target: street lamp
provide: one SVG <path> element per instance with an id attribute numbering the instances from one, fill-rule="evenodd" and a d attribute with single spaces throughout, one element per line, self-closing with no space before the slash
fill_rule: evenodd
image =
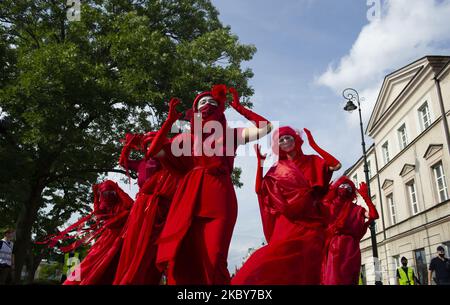
<path id="1" fill-rule="evenodd" d="M 350 113 L 357 109 L 359 110 L 360 128 L 361 134 L 364 163 L 364 170 L 366 183 L 367 185 L 369 198 L 371 198 L 370 183 L 366 149 L 364 137 L 363 125 L 362 118 L 360 102 L 359 94 L 356 90 L 351 88 L 348 88 L 343 91 L 343 97 L 347 100 L 347 104 L 344 108 L 344 110 Z M 370 225 L 371 240 L 375 271 L 375 285 L 382 285 L 381 281 L 378 277 L 379 273 L 378 254 L 375 227 L 375 221 L 373 220 Z M 356 107 L 355 102 L 358 102 Z"/>

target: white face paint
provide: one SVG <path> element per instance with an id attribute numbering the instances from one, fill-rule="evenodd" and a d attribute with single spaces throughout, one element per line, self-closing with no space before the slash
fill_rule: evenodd
<path id="1" fill-rule="evenodd" d="M 279 147 L 282 151 L 287 152 L 291 152 L 295 147 L 295 140 L 293 136 L 289 135 L 284 135 L 286 136 L 281 136 L 279 139 Z"/>
<path id="2" fill-rule="evenodd" d="M 210 96 L 205 96 L 200 99 L 197 105 L 197 110 L 201 110 L 201 108 L 202 108 L 208 104 L 218 107 L 218 103 Z"/>

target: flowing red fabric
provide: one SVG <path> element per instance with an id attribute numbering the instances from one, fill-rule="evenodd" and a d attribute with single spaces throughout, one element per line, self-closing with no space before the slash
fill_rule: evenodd
<path id="1" fill-rule="evenodd" d="M 320 274 L 325 234 L 325 229 L 322 216 L 316 202 L 309 182 L 294 161 L 288 160 L 280 160 L 275 166 L 271 168 L 263 179 L 260 195 L 258 195 L 264 231 L 268 244 L 255 252 L 244 264 L 234 277 L 231 283 L 235 285 L 311 285 L 320 284 Z"/>
<path id="2" fill-rule="evenodd" d="M 157 247 L 155 243 L 161 232 L 167 216 L 172 198 L 175 192 L 179 180 L 177 176 L 172 174 L 164 167 L 150 176 L 139 192 L 135 203 L 128 219 L 125 231 L 123 235 L 123 245 L 117 270 L 115 275 L 114 284 L 119 285 L 155 285 L 159 284 L 161 278 L 162 272 L 156 268 L 155 264 Z"/>
<path id="3" fill-rule="evenodd" d="M 113 280 L 120 252 L 122 242 L 120 238 L 125 223 L 133 203 L 133 200 L 114 182 L 108 180 L 100 184 L 94 186 L 94 212 L 101 214 L 101 229 L 98 238 L 93 245 L 86 256 L 78 267 L 80 277 L 76 278 L 77 273 L 75 270 L 72 274 L 62 285 L 92 285 L 111 284 Z M 115 190 L 117 199 L 113 202 L 108 202 L 108 206 L 107 210 L 103 210 L 99 207 L 105 207 L 103 200 L 98 198 L 104 184 Z"/>
<path id="4" fill-rule="evenodd" d="M 165 226 L 158 241 L 157 264 L 161 271 L 167 267 L 168 285 L 179 284 L 229 284 L 230 276 L 227 267 L 228 250 L 237 216 L 237 200 L 231 178 L 236 148 L 239 142 L 238 137 L 241 133 L 236 128 L 228 131 L 234 133 L 234 142 L 232 146 L 232 156 L 226 156 L 226 131 L 222 138 L 214 138 L 214 142 L 223 144 L 223 156 L 214 155 L 210 157 L 206 155 L 187 157 L 189 165 L 186 169 L 186 173 L 179 185 L 174 197 Z M 183 134 L 179 139 L 190 140 L 192 153 L 195 141 L 201 144 L 205 143 L 205 135 L 199 140 L 195 134 Z M 224 107 L 220 106 L 215 116 L 223 126 L 227 126 L 222 112 Z M 196 98 L 196 103 L 200 96 L 210 95 L 203 93 Z M 218 96 L 217 92 L 213 92 L 213 96 Z M 166 154 L 172 154 L 168 150 Z"/>
<path id="5" fill-rule="evenodd" d="M 327 285 L 357 285 L 359 280 L 360 267 L 361 263 L 360 240 L 365 234 L 367 230 L 366 220 L 365 216 L 366 210 L 362 207 L 354 203 L 355 193 L 355 186 L 349 179 L 344 177 L 335 182 L 330 190 L 331 196 L 327 196 L 325 203 L 329 212 L 328 219 L 329 224 L 326 245 L 326 251 L 323 263 L 322 272 L 322 284 Z M 353 191 L 353 196 L 345 200 L 339 197 L 335 191 L 339 185 L 345 182 L 351 184 Z"/>

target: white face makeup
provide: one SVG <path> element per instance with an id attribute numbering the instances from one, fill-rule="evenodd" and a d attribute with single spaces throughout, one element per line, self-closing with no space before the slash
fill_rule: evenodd
<path id="1" fill-rule="evenodd" d="M 284 151 L 287 152 L 288 152 L 292 151 L 295 147 L 295 140 L 293 136 L 289 135 L 284 135 L 286 136 L 281 136 L 279 139 L 279 148 Z"/>
<path id="2" fill-rule="evenodd" d="M 218 107 L 218 103 L 210 96 L 206 96 L 202 98 L 198 101 L 197 108 L 199 110 L 208 104 Z"/>
<path id="3" fill-rule="evenodd" d="M 338 187 L 341 189 L 346 189 L 350 191 L 352 191 L 352 187 L 347 183 L 343 183 L 345 184 L 342 184 Z"/>

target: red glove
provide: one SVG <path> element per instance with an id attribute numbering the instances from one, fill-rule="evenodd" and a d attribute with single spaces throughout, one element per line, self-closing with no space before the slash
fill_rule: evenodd
<path id="1" fill-rule="evenodd" d="M 238 93 L 235 88 L 229 88 L 229 92 L 232 93 L 233 97 L 233 102 L 232 100 L 231 106 L 239 113 L 249 120 L 255 123 L 255 125 L 259 128 L 266 126 L 270 123 L 270 121 L 246 108 L 240 104 L 239 100 L 239 96 Z"/>
<path id="2" fill-rule="evenodd" d="M 257 168 L 256 180 L 255 185 L 255 191 L 258 195 L 260 193 L 262 184 L 263 176 L 263 165 L 265 158 L 266 160 L 266 155 L 261 154 L 260 150 L 260 146 L 257 144 L 255 144 L 254 147 L 255 151 L 256 151 L 258 163 Z"/>
<path id="3" fill-rule="evenodd" d="M 339 165 L 340 163 L 339 161 L 327 152 L 320 148 L 317 144 L 312 136 L 310 131 L 308 129 L 304 128 L 304 130 L 307 136 L 309 144 L 325 161 L 330 167 L 335 167 Z"/>
<path id="4" fill-rule="evenodd" d="M 359 189 L 357 189 L 358 192 L 366 203 L 369 209 L 369 221 L 367 222 L 370 222 L 375 219 L 379 219 L 379 215 L 376 209 L 376 208 L 371 200 L 371 198 L 369 197 L 367 184 L 365 182 L 361 182 L 359 186 Z"/>
<path id="5" fill-rule="evenodd" d="M 151 157 L 155 157 L 161 150 L 164 144 L 166 138 L 173 124 L 174 123 L 183 116 L 183 113 L 179 113 L 176 109 L 176 107 L 180 102 L 180 100 L 176 98 L 171 98 L 169 105 L 169 110 L 168 117 L 161 127 L 161 128 L 156 135 L 147 151 L 146 155 L 146 159 Z"/>

